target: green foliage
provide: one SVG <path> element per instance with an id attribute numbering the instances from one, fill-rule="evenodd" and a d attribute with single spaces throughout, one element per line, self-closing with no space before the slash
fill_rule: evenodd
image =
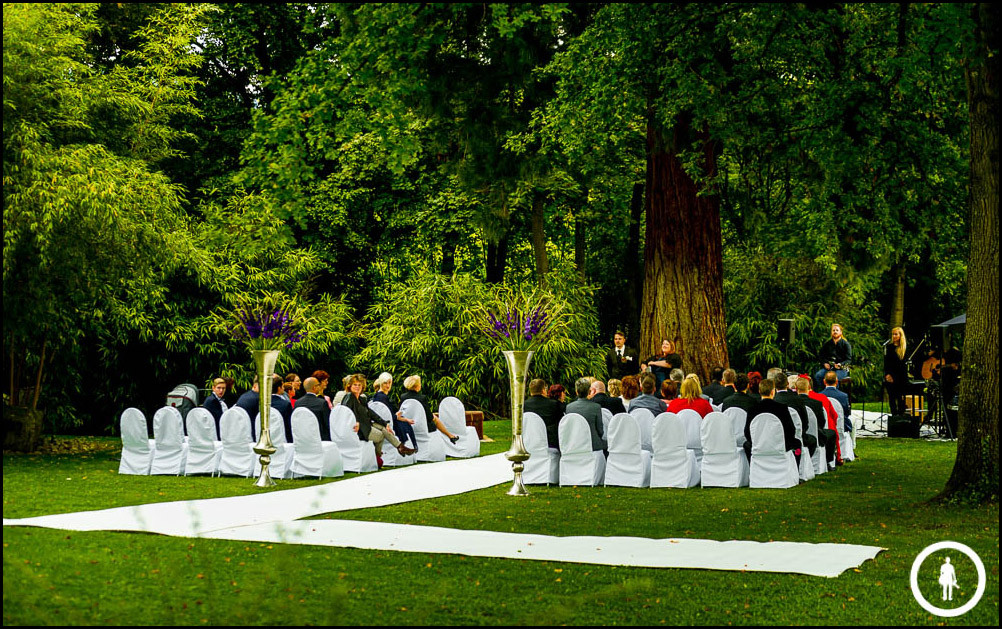
<path id="1" fill-rule="evenodd" d="M 400 380 L 411 374 L 421 375 L 423 390 L 433 399 L 456 395 L 468 407 L 502 415 L 507 407 L 508 377 L 501 349 L 482 332 L 483 308 L 497 310 L 506 304 L 507 292 L 462 273 L 447 279 L 440 275 L 426 274 L 417 276 L 369 309 L 365 334 L 367 344 L 355 357 L 352 364 L 358 369 L 371 372 L 388 371 Z M 544 297 L 564 312 L 563 324 L 536 351 L 530 369 L 532 377 L 540 377 L 552 382 L 570 383 L 585 374 L 604 375 L 604 351 L 593 345 L 597 332 L 597 312 L 592 299 L 593 287 L 568 281 L 559 283 L 560 288 Z"/>

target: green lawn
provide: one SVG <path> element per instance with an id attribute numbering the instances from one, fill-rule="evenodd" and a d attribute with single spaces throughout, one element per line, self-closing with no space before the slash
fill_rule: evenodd
<path id="1" fill-rule="evenodd" d="M 320 516 L 559 535 L 616 535 L 857 543 L 887 547 L 876 559 L 835 579 L 778 574 L 624 568 L 588 565 L 175 538 L 144 534 L 95 532 L 85 533 L 13 527 L 4 529 L 3 624 L 783 624 L 998 624 L 998 507 L 950 507 L 926 505 L 948 478 L 955 451 L 955 443 L 902 440 L 859 440 L 860 460 L 793 490 L 573 488 L 530 487 L 531 497 L 519 499 L 506 496 L 507 485 L 435 500 Z M 73 455 L 4 455 L 4 517 L 23 517 L 151 502 L 256 493 L 249 479 L 119 477 L 113 439 L 107 451 Z M 907 586 L 912 560 L 926 545 L 943 540 L 965 543 L 979 553 L 989 572 L 985 597 L 973 611 L 957 619 L 938 619 L 917 606 Z M 487 422 L 486 431 L 498 441 L 483 446 L 485 455 L 507 449 L 507 424 Z M 973 592 L 972 567 L 956 558 L 962 601 Z M 308 481 L 284 481 L 278 488 L 302 487 Z"/>

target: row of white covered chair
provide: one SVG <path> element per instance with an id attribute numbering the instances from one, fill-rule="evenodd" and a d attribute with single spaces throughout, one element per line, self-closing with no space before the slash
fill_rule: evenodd
<path id="1" fill-rule="evenodd" d="M 220 419 L 220 440 L 215 440 L 216 432 L 213 416 L 204 408 L 191 409 L 184 421 L 176 407 L 163 407 L 155 413 L 153 421 L 154 438 L 148 439 L 146 418 L 137 408 L 126 409 L 120 418 L 123 449 L 119 473 L 138 475 L 190 475 L 195 474 L 228 475 L 249 477 L 260 473 L 259 456 L 253 450 L 255 443 L 248 440 L 249 415 L 240 407 L 229 408 Z M 276 451 L 271 457 L 269 472 L 273 478 L 320 477 L 336 477 L 348 472 L 369 472 L 378 470 L 374 449 L 366 442 L 360 441 L 354 428 L 356 421 L 351 409 L 338 405 L 330 413 L 331 441 L 321 441 L 317 418 L 308 408 L 294 409 L 291 418 L 293 442 L 287 444 L 283 419 L 277 409 L 271 408 L 270 435 Z M 444 461 L 447 456 L 466 458 L 479 456 L 480 444 L 476 429 L 465 425 L 465 408 L 456 397 L 442 399 L 439 416 L 451 433 L 461 436 L 455 445 L 440 432 L 428 433 L 424 409 L 416 400 L 406 400 L 401 407 L 404 416 L 415 420 L 414 429 L 419 450 L 413 455 L 403 456 L 385 440 L 381 455 L 386 466 L 410 465 L 418 461 Z M 390 410 L 381 402 L 370 402 L 369 407 L 388 423 L 392 420 Z M 258 415 L 253 426 L 261 423 Z"/>
<path id="2" fill-rule="evenodd" d="M 661 413 L 656 418 L 647 409 L 637 409 L 631 413 L 605 414 L 608 459 L 601 452 L 591 450 L 590 431 L 584 418 L 574 413 L 563 416 L 558 427 L 559 450 L 548 447 L 545 426 L 538 414 L 524 413 L 523 440 L 530 455 L 523 473 L 523 482 L 530 484 L 595 485 L 642 487 L 767 487 L 786 488 L 813 477 L 815 465 L 826 466 L 824 448 L 819 446 L 814 457 L 803 457 L 799 469 L 792 452 L 786 450 L 782 425 L 775 415 L 763 414 L 752 422 L 752 464 L 743 451 L 745 411 L 731 408 L 728 413 L 715 411 L 703 418 L 689 408 L 678 413 Z"/>

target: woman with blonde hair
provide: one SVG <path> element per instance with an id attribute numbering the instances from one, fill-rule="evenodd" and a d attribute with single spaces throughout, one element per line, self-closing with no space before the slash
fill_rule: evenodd
<path id="1" fill-rule="evenodd" d="M 907 391 L 907 386 L 909 382 L 906 355 L 907 343 L 904 331 L 901 327 L 894 327 L 891 332 L 891 340 L 885 345 L 884 360 L 884 385 L 886 389 L 892 415 L 903 415 L 906 411 L 904 398 Z"/>
<path id="2" fill-rule="evenodd" d="M 618 379 L 610 379 L 607 383 L 608 395 L 613 398 L 618 398 L 622 399 L 622 381 Z"/>
<path id="3" fill-rule="evenodd" d="M 349 377 L 348 386 L 348 393 L 340 403 L 353 411 L 357 424 L 357 432 L 360 440 L 373 443 L 378 466 L 382 468 L 382 460 L 381 453 L 383 440 L 387 441 L 396 448 L 402 456 L 413 454 L 414 450 L 405 446 L 393 433 L 391 429 L 376 413 L 369 409 L 361 394 L 367 384 L 364 376 L 360 374 L 355 374 Z"/>
<path id="4" fill-rule="evenodd" d="M 676 414 L 685 409 L 691 409 L 697 411 L 702 418 L 714 410 L 709 401 L 702 397 L 702 390 L 699 378 L 696 374 L 690 373 L 683 380 L 679 392 L 679 396 L 669 403 L 667 411 Z"/>

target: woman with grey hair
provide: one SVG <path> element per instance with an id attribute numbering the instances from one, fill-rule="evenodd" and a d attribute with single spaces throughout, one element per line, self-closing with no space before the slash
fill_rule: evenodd
<path id="1" fill-rule="evenodd" d="M 398 410 L 398 406 L 391 399 L 389 395 L 393 382 L 391 374 L 387 372 L 383 372 L 376 379 L 373 384 L 375 391 L 372 401 L 384 403 L 390 411 L 393 418 L 393 429 L 403 443 L 409 439 L 412 446 L 416 452 L 418 448 L 416 438 L 412 427 L 414 420 L 402 417 Z"/>
<path id="2" fill-rule="evenodd" d="M 460 437 L 449 432 L 440 418 L 434 416 L 431 410 L 428 397 L 421 393 L 422 384 L 420 376 L 416 375 L 412 375 L 407 377 L 404 381 L 405 392 L 401 396 L 401 402 L 410 399 L 417 400 L 421 405 L 425 413 L 427 424 L 427 431 L 429 434 L 440 430 L 452 443 L 456 443 Z M 414 420 L 408 419 L 412 424 Z"/>

